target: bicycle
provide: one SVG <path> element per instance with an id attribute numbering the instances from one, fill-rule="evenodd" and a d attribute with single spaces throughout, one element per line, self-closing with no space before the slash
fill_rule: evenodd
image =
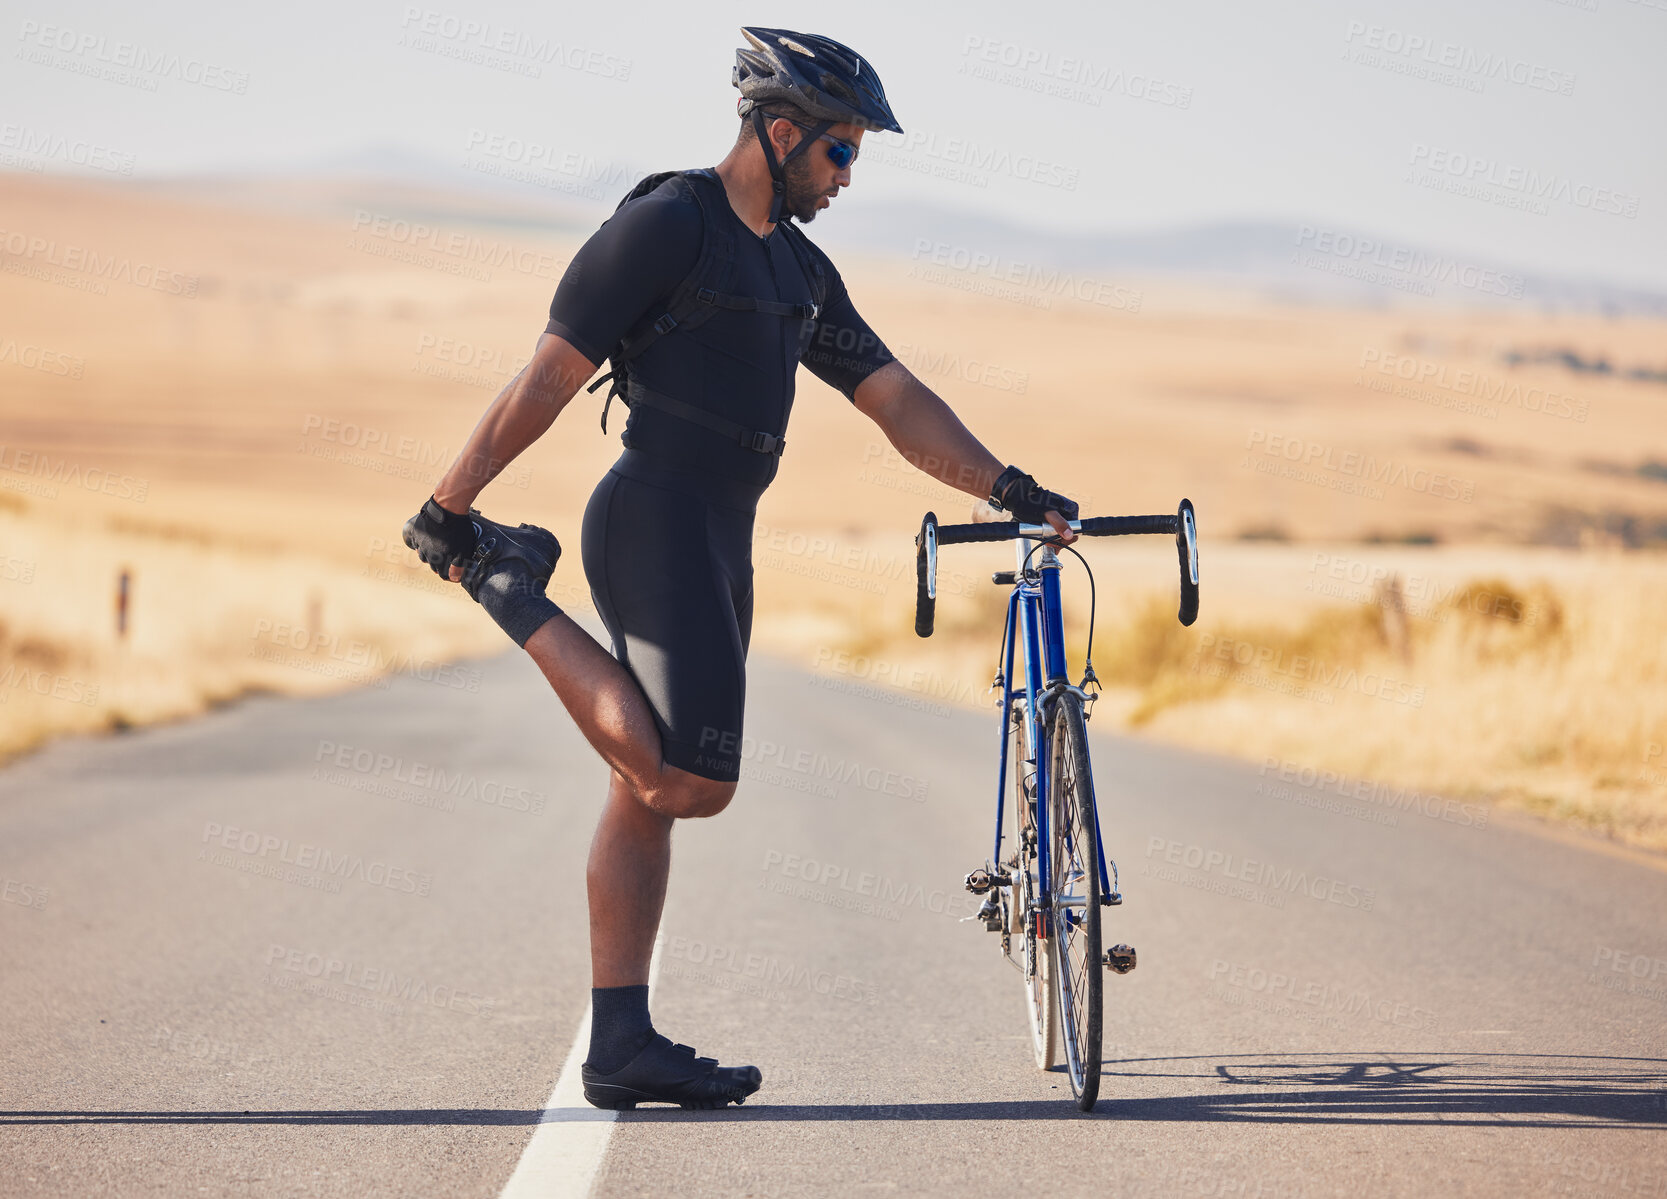
<path id="1" fill-rule="evenodd" d="M 1116 861 L 1105 857 L 1085 729 L 1098 683 L 1092 668 L 1094 600 L 1092 572 L 1079 552 L 1067 546 L 1088 572 L 1092 602 L 1083 682 L 1072 685 L 1067 676 L 1057 540 L 1051 526 L 1008 522 L 940 525 L 928 511 L 917 537 L 916 633 L 930 637 L 935 619 L 937 551 L 943 545 L 1012 539 L 1016 569 L 994 573 L 992 583 L 1012 586 L 994 683 L 1001 715 L 994 851 L 986 866 L 967 875 L 965 886 L 986 899 L 974 917 L 1001 936 L 1002 953 L 1024 976 L 1036 1064 L 1045 1071 L 1058 1065 L 1060 1045 L 1078 1108 L 1091 1111 L 1098 1099 L 1103 1017 L 1103 967 L 1125 975 L 1138 964 L 1135 948 L 1121 943 L 1101 952 L 1101 908 L 1121 905 Z M 1199 585 L 1196 517 L 1190 500 L 1183 500 L 1174 516 L 1105 517 L 1071 521 L 1069 526 L 1083 536 L 1172 534 L 1176 539 L 1181 581 L 1180 623 L 1190 626 L 1198 617 Z M 1013 760 L 1013 803 L 1006 802 L 1009 757 Z M 1009 853 L 1003 857 L 1004 825 L 1012 823 Z"/>

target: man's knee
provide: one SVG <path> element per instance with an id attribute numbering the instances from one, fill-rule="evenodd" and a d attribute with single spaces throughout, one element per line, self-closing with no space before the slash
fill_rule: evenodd
<path id="1" fill-rule="evenodd" d="M 737 787 L 737 783 L 709 779 L 679 770 L 668 770 L 668 777 L 650 794 L 643 797 L 645 805 L 662 814 L 677 819 L 709 817 L 717 815 L 729 805 Z"/>

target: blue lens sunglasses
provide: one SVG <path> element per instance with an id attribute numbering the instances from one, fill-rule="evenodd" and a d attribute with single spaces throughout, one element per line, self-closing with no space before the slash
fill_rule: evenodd
<path id="1" fill-rule="evenodd" d="M 860 152 L 859 147 L 825 132 L 819 135 L 819 139 L 829 143 L 826 152 L 829 159 L 838 170 L 845 170 L 856 161 Z M 814 127 L 780 116 L 785 120 L 802 130 L 811 131 Z M 778 114 L 765 113 L 773 119 L 778 119 Z"/>

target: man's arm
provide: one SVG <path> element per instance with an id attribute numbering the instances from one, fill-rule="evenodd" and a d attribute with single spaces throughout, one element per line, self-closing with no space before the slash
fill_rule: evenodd
<path id="1" fill-rule="evenodd" d="M 445 510 L 466 514 L 479 494 L 509 463 L 547 431 L 551 423 L 598 366 L 561 337 L 547 332 L 541 335 L 530 363 L 498 394 L 473 431 L 460 454 L 434 490 L 434 498 Z"/>
<path id="2" fill-rule="evenodd" d="M 924 385 L 901 362 L 893 361 L 869 375 L 857 387 L 852 399 L 856 408 L 873 420 L 903 457 L 919 469 L 980 500 L 987 499 L 998 476 L 1003 472 L 1003 464 L 970 432 L 940 396 Z M 1077 537 L 1061 514 L 1051 511 L 1046 516 L 1066 545 Z"/>

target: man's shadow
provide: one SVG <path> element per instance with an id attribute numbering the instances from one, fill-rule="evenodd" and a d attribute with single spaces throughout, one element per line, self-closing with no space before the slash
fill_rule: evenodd
<path id="1" fill-rule="evenodd" d="M 1667 1060 L 1583 1055 L 1372 1053 L 1220 1055 L 1106 1060 L 1098 1105 L 1087 1118 L 1203 1123 L 1262 1123 L 1617 1128 L 1667 1127 Z M 0 1125 L 129 1124 L 184 1125 L 212 1124 L 394 1126 L 508 1126 L 608 1120 L 615 1114 L 583 1107 L 556 1111 L 464 1108 L 199 1111 L 87 1110 L 0 1111 Z M 746 1107 L 691 1112 L 656 1105 L 618 1115 L 629 1121 L 929 1121 L 1085 1119 L 1065 1092 L 1058 1098 L 974 1102 L 771 1104 L 767 1090 Z M 1152 1091 L 1154 1079 L 1167 1094 L 1132 1094 Z"/>

